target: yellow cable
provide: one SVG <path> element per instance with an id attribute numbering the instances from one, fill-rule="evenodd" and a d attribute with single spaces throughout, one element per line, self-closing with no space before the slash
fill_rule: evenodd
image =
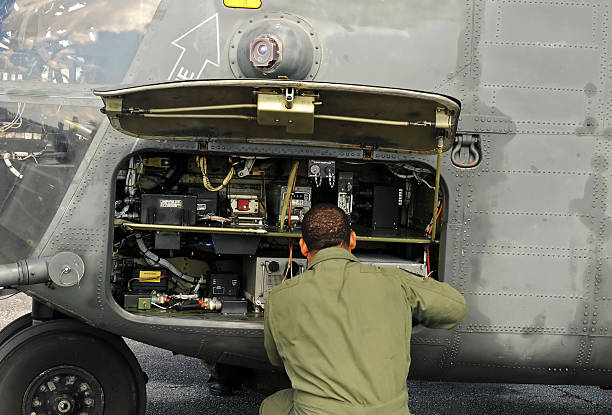
<path id="1" fill-rule="evenodd" d="M 202 179 L 203 185 L 207 190 L 215 192 L 220 190 L 227 186 L 233 177 L 235 173 L 235 169 L 232 163 L 231 157 L 229 159 L 230 165 L 230 169 L 227 174 L 222 183 L 216 187 L 212 185 L 208 176 L 207 171 L 207 162 L 205 156 L 202 156 L 197 159 L 198 164 L 200 167 L 202 174 Z"/>
<path id="2" fill-rule="evenodd" d="M 280 230 L 282 231 L 284 228 L 284 219 L 288 209 L 294 182 L 296 178 L 299 165 L 299 161 L 295 161 L 290 172 L 287 185 L 286 192 L 281 211 L 280 222 Z M 291 212 L 288 213 L 291 214 Z"/>

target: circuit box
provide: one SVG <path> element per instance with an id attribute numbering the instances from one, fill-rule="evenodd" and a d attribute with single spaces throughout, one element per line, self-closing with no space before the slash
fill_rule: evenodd
<path id="1" fill-rule="evenodd" d="M 141 198 L 141 217 L 143 223 L 170 225 L 194 225 L 196 221 L 196 209 L 197 197 L 193 195 L 150 194 L 143 194 Z"/>
<path id="2" fill-rule="evenodd" d="M 226 273 L 212 273 L 208 278 L 208 288 L 209 286 L 208 297 L 223 296 L 235 297 L 239 295 L 240 285 L 240 281 L 237 275 Z"/>
<path id="3" fill-rule="evenodd" d="M 253 304 L 258 305 L 264 304 L 270 291 L 277 285 L 281 283 L 283 279 L 298 275 L 307 269 L 307 260 L 303 258 L 297 258 L 293 259 L 290 267 L 288 258 L 264 257 L 251 257 L 244 260 L 245 295 Z"/>

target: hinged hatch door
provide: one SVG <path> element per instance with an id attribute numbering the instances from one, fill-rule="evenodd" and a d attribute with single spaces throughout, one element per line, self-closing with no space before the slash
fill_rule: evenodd
<path id="1" fill-rule="evenodd" d="M 103 109 L 116 129 L 130 135 L 152 139 L 234 140 L 278 144 L 296 144 L 322 146 L 337 145 L 348 147 L 435 154 L 442 138 L 443 151 L 449 150 L 453 142 L 460 110 L 459 102 L 449 97 L 437 94 L 407 90 L 354 85 L 280 80 L 204 80 L 168 83 L 111 90 L 98 90 L 94 93 L 103 98 L 105 105 Z"/>

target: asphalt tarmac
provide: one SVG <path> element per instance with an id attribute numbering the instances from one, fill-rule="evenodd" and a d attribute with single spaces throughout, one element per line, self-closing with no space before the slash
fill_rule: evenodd
<path id="1" fill-rule="evenodd" d="M 591 386 L 570 386 L 548 385 L 454 383 L 409 381 L 408 385 L 410 396 L 409 406 L 413 414 L 513 414 L 564 415 L 591 414 L 595 415 L 612 414 L 612 392 Z M 261 394 L 246 390 L 239 391 L 232 397 L 221 398 L 209 395 L 206 384 L 209 374 L 199 360 L 183 356 L 174 356 L 171 352 L 129 340 L 128 344 L 138 358 L 143 369 L 150 376 L 147 387 L 148 401 L 146 415 L 240 415 L 257 414 L 259 405 L 264 398 Z M 20 295 L 0 301 L 0 328 L 29 311 L 30 298 Z"/>

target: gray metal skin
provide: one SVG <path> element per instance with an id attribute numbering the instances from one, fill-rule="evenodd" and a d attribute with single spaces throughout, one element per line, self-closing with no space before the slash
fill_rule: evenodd
<path id="1" fill-rule="evenodd" d="M 612 380 L 612 361 L 607 354 L 612 348 L 612 198 L 610 193 L 612 146 L 612 105 L 610 1 L 555 2 L 551 1 L 388 1 L 384 2 L 322 1 L 291 2 L 266 0 L 258 11 L 224 8 L 222 1 L 183 0 L 179 2 L 162 2 L 123 83 L 140 84 L 166 80 L 172 71 L 179 51 L 170 42 L 208 17 L 218 14 L 220 58 L 216 63 L 214 42 L 202 42 L 202 49 L 212 51 L 214 63 L 205 66 L 200 78 L 234 78 L 229 58 L 230 40 L 238 27 L 269 12 L 288 12 L 306 19 L 316 32 L 322 47 L 322 62 L 314 80 L 407 88 L 442 93 L 458 98 L 463 106 L 458 133 L 480 135 L 484 160 L 476 168 L 456 168 L 445 153 L 442 174 L 448 197 L 443 220 L 441 277 L 464 293 L 469 307 L 468 317 L 452 331 L 416 328 L 413 336 L 411 378 L 459 381 L 583 384 L 609 384 Z M 129 314 L 112 300 L 110 284 L 114 178 L 119 163 L 137 151 L 197 151 L 201 143 L 135 139 L 111 129 L 106 122 L 100 127 L 56 215 L 34 256 L 49 256 L 66 249 L 83 257 L 86 273 L 78 286 L 67 288 L 21 287 L 28 294 L 95 327 L 186 355 L 254 367 L 267 366 L 261 321 L 229 321 L 192 318 L 168 318 Z M 243 153 L 314 157 L 363 158 L 361 151 L 230 144 L 212 141 L 206 148 L 210 153 Z M 71 95 L 87 106 L 102 106 L 98 99 L 83 98 L 77 89 L 64 88 L 64 92 L 49 88 L 49 95 L 63 95 L 59 101 L 73 102 Z M 376 160 L 419 160 L 434 166 L 434 158 L 374 152 Z"/>

